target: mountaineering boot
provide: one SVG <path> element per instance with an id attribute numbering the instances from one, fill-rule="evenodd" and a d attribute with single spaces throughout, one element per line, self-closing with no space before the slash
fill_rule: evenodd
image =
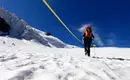
<path id="1" fill-rule="evenodd" d="M 85 52 L 85 55 L 89 54 L 88 53 L 87 49 Z"/>
<path id="2" fill-rule="evenodd" d="M 90 57 L 90 52 L 88 50 L 87 55 L 88 53 L 88 57 Z"/>

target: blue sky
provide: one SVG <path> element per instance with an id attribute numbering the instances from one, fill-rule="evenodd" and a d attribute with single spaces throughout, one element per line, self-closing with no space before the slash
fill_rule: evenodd
<path id="1" fill-rule="evenodd" d="M 95 41 L 94 42 L 97 46 L 108 47 L 130 47 L 130 36 L 129 38 L 130 30 L 130 1 L 128 0 L 47 0 L 52 7 L 74 34 L 80 39 L 82 39 L 82 33 L 84 26 L 88 24 L 92 24 L 95 37 Z M 76 46 L 81 46 L 83 45 L 74 39 L 63 26 L 48 9 L 41 0 L 0 0 L 0 5 L 2 6 L 9 11 L 16 14 L 18 16 L 23 19 L 32 26 L 43 31 L 50 32 L 55 36 L 62 40 L 63 41 L 69 44 L 78 45 Z"/>

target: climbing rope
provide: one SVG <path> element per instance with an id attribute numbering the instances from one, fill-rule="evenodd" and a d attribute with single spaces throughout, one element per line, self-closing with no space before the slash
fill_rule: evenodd
<path id="1" fill-rule="evenodd" d="M 67 26 L 60 18 L 52 8 L 47 2 L 46 0 L 42 0 L 49 9 L 50 11 L 51 9 L 51 11 L 54 15 L 61 23 L 67 30 L 76 40 L 82 43 L 82 42 L 79 38 L 78 40 L 78 36 L 77 38 L 76 36 Z"/>

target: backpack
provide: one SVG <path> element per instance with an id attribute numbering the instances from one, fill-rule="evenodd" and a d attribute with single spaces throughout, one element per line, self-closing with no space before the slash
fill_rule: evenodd
<path id="1" fill-rule="evenodd" d="M 86 28 L 85 37 L 92 37 L 92 31 L 91 26 L 89 26 Z"/>

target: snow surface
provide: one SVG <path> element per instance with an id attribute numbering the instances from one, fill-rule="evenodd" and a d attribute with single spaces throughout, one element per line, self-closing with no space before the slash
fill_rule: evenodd
<path id="1" fill-rule="evenodd" d="M 130 48 L 115 48 L 111 47 L 107 48 L 91 48 L 91 57 L 84 56 L 84 50 L 83 48 L 79 48 L 75 46 L 71 45 L 69 45 L 65 43 L 59 39 L 53 36 L 48 36 L 43 32 L 34 28 L 33 28 L 29 25 L 22 19 L 4 9 L 0 9 L 0 16 L 4 18 L 6 21 L 11 27 L 10 33 L 10 37 L 6 36 L 7 37 L 0 37 L 0 80 L 130 80 L 130 75 L 129 77 L 130 71 Z"/>
<path id="2" fill-rule="evenodd" d="M 91 48 L 91 57 L 94 56 L 94 55 L 96 51 L 96 56 L 102 57 L 104 58 L 90 58 L 86 56 L 84 56 L 84 49 L 82 48 L 50 48 L 34 42 L 32 41 L 22 40 L 6 37 L 0 37 L 0 80 L 130 80 L 130 75 L 129 77 L 130 71 L 130 60 L 127 58 L 130 58 L 130 49 L 128 48 L 96 48 L 94 52 L 94 48 Z M 120 58 L 124 58 L 124 60 L 116 59 L 113 57 Z M 114 59 L 107 59 L 107 57 L 110 57 Z"/>
<path id="3" fill-rule="evenodd" d="M 11 26 L 10 35 L 10 36 L 15 38 L 22 39 L 31 40 L 42 44 L 49 47 L 64 48 L 73 48 L 74 46 L 74 48 L 77 46 L 69 45 L 65 43 L 59 39 L 53 36 L 48 36 L 44 33 L 46 32 L 43 32 L 34 28 L 27 24 L 27 22 L 26 22 L 22 19 L 16 16 L 15 14 L 11 13 L 4 9 L 0 9 L 0 16 L 5 19 L 6 22 Z"/>

